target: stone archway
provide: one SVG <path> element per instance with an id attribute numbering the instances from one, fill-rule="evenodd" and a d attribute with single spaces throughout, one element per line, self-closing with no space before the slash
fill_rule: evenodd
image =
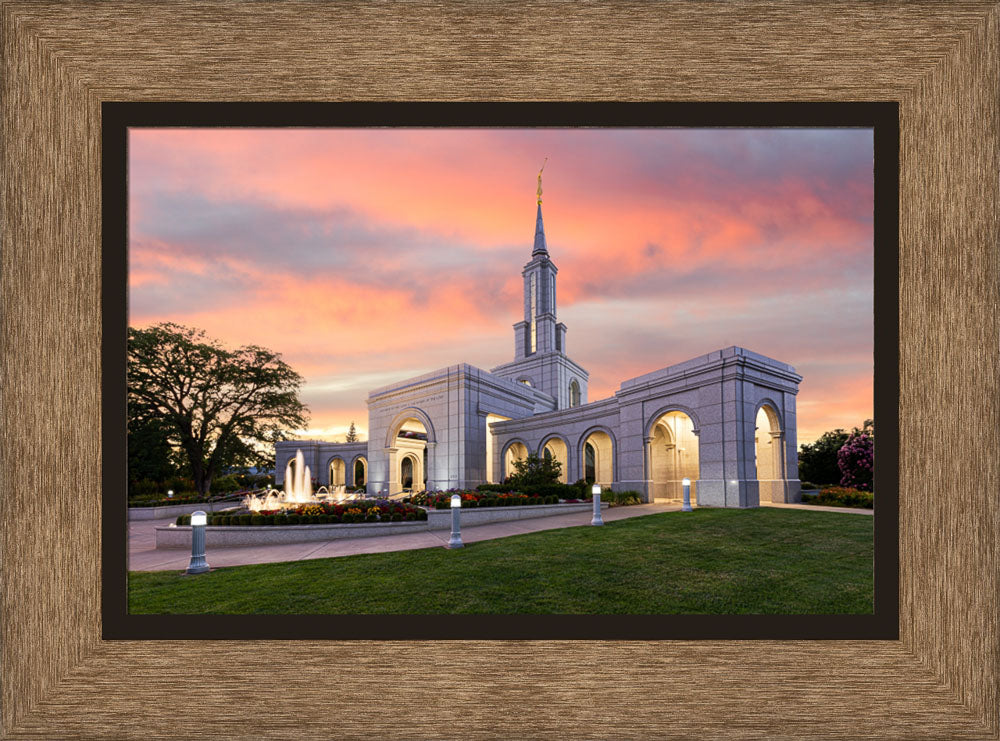
<path id="1" fill-rule="evenodd" d="M 559 479 L 560 483 L 567 483 L 569 475 L 569 447 L 564 439 L 556 434 L 545 437 L 540 445 L 538 454 L 540 458 L 554 459 L 561 463 L 561 467 Z"/>
<path id="2" fill-rule="evenodd" d="M 650 500 L 680 501 L 683 496 L 682 482 L 685 477 L 691 480 L 691 502 L 696 502 L 697 481 L 699 477 L 699 447 L 694 420 L 686 412 L 674 409 L 658 415 L 650 427 L 648 460 L 649 470 L 647 477 L 651 483 Z"/>
<path id="3" fill-rule="evenodd" d="M 328 464 L 328 483 L 330 487 L 346 485 L 346 468 L 344 460 L 339 457 L 333 457 Z"/>
<path id="4" fill-rule="evenodd" d="M 755 438 L 754 443 L 756 476 L 759 487 L 759 502 L 785 502 L 785 493 L 783 443 L 783 434 L 778 413 L 770 402 L 762 402 L 758 409 L 755 421 Z"/>
<path id="5" fill-rule="evenodd" d="M 584 434 L 580 448 L 581 472 L 581 477 L 589 483 L 598 483 L 604 486 L 612 484 L 615 480 L 615 445 L 614 440 L 610 432 L 604 429 L 595 429 Z"/>
<path id="6" fill-rule="evenodd" d="M 501 481 L 505 480 L 514 474 L 516 471 L 514 463 L 518 461 L 525 460 L 528 456 L 528 449 L 524 442 L 519 440 L 510 441 L 506 446 L 501 457 L 502 464 Z"/>
<path id="7" fill-rule="evenodd" d="M 367 482 L 367 459 L 363 456 L 359 456 L 353 461 L 352 474 L 352 482 L 354 487 L 359 487 L 366 486 Z"/>

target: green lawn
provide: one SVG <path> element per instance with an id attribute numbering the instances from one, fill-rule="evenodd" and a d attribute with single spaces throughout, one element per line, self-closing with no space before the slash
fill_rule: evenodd
<path id="1" fill-rule="evenodd" d="M 441 548 L 225 568 L 191 578 L 175 572 L 130 572 L 129 581 L 130 613 L 215 614 L 443 614 L 455 613 L 658 614 L 753 613 L 780 614 L 871 613 L 873 608 L 873 518 L 860 515 L 761 508 L 748 510 L 700 509 L 690 513 L 663 513 L 609 523 L 602 527 L 575 527 L 474 543 L 454 552 Z"/>

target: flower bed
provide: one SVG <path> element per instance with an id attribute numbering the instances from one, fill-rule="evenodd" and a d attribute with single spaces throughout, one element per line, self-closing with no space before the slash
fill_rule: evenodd
<path id="1" fill-rule="evenodd" d="M 354 500 L 341 503 L 324 503 L 305 504 L 285 510 L 265 510 L 253 513 L 245 511 L 208 516 L 208 524 L 212 526 L 272 526 L 318 524 L 401 522 L 427 520 L 426 510 L 409 503 L 372 499 L 368 500 Z M 190 525 L 190 514 L 178 516 L 176 523 L 180 526 Z"/>
<path id="2" fill-rule="evenodd" d="M 819 494 L 802 494 L 801 503 L 806 504 L 826 506 L 869 509 L 873 509 L 873 493 L 845 487 L 829 486 L 820 490 Z"/>

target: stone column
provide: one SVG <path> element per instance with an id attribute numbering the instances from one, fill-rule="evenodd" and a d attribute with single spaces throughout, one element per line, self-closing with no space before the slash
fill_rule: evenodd
<path id="1" fill-rule="evenodd" d="M 402 488 L 399 475 L 398 448 L 392 447 L 385 449 L 388 468 L 387 476 L 388 490 L 388 494 L 391 495 L 401 492 Z"/>
<path id="2" fill-rule="evenodd" d="M 652 436 L 646 436 L 643 438 L 644 470 L 644 480 L 645 496 L 644 501 L 650 504 L 653 500 L 653 479 L 651 449 Z"/>
<path id="3" fill-rule="evenodd" d="M 426 442 L 427 454 L 427 474 L 426 478 L 427 482 L 426 487 L 428 491 L 434 491 L 438 489 L 437 478 L 438 468 L 435 457 L 436 442 Z"/>

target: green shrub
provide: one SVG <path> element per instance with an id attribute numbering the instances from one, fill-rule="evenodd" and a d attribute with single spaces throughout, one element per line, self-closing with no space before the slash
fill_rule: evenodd
<path id="1" fill-rule="evenodd" d="M 300 516 L 296 514 L 292 514 L 290 515 L 286 515 L 286 524 L 291 525 L 296 525 L 300 524 L 301 520 Z"/>
<path id="2" fill-rule="evenodd" d="M 403 517 L 404 521 L 416 521 L 417 517 L 417 513 L 413 512 L 407 512 Z"/>
<path id="3" fill-rule="evenodd" d="M 207 524 L 210 526 L 216 526 L 220 525 L 221 515 L 209 515 L 207 518 Z"/>
<path id="4" fill-rule="evenodd" d="M 508 484 L 501 484 L 485 483 L 477 486 L 477 491 L 481 492 L 500 493 L 506 493 L 511 490 L 511 486 Z"/>
<path id="5" fill-rule="evenodd" d="M 811 482 L 805 481 L 800 481 L 800 490 L 815 490 L 820 488 L 818 485 Z"/>
<path id="6" fill-rule="evenodd" d="M 257 514 L 251 516 L 251 525 L 256 526 L 261 526 L 265 524 L 265 516 Z"/>
<path id="7" fill-rule="evenodd" d="M 802 495 L 802 503 L 825 506 L 872 509 L 873 505 L 873 493 L 842 487 L 825 487 L 816 495 L 806 494 Z"/>
<path id="8" fill-rule="evenodd" d="M 428 519 L 428 513 L 425 509 L 420 509 L 417 513 L 418 520 L 425 521 Z"/>
<path id="9" fill-rule="evenodd" d="M 271 515 L 263 515 L 264 522 L 263 524 L 267 526 L 271 526 L 275 525 L 275 515 L 271 514 Z"/>
<path id="10" fill-rule="evenodd" d="M 399 522 L 403 521 L 403 515 L 400 513 L 396 512 L 391 515 L 390 520 L 393 522 Z"/>
<path id="11" fill-rule="evenodd" d="M 191 517 L 190 514 L 184 514 L 178 516 L 176 522 L 176 526 L 189 526 Z"/>
<path id="12" fill-rule="evenodd" d="M 243 488 L 235 475 L 226 475 L 214 479 L 211 483 L 211 491 L 214 493 L 227 492 L 231 492 L 239 490 Z"/>
<path id="13" fill-rule="evenodd" d="M 638 491 L 630 490 L 624 491 L 609 491 L 602 494 L 602 498 L 608 496 L 608 501 L 612 502 L 617 506 L 632 505 L 641 503 L 641 495 Z"/>
<path id="14" fill-rule="evenodd" d="M 365 517 L 365 522 L 377 522 L 378 520 L 377 516 L 375 515 L 368 515 L 366 516 Z"/>

